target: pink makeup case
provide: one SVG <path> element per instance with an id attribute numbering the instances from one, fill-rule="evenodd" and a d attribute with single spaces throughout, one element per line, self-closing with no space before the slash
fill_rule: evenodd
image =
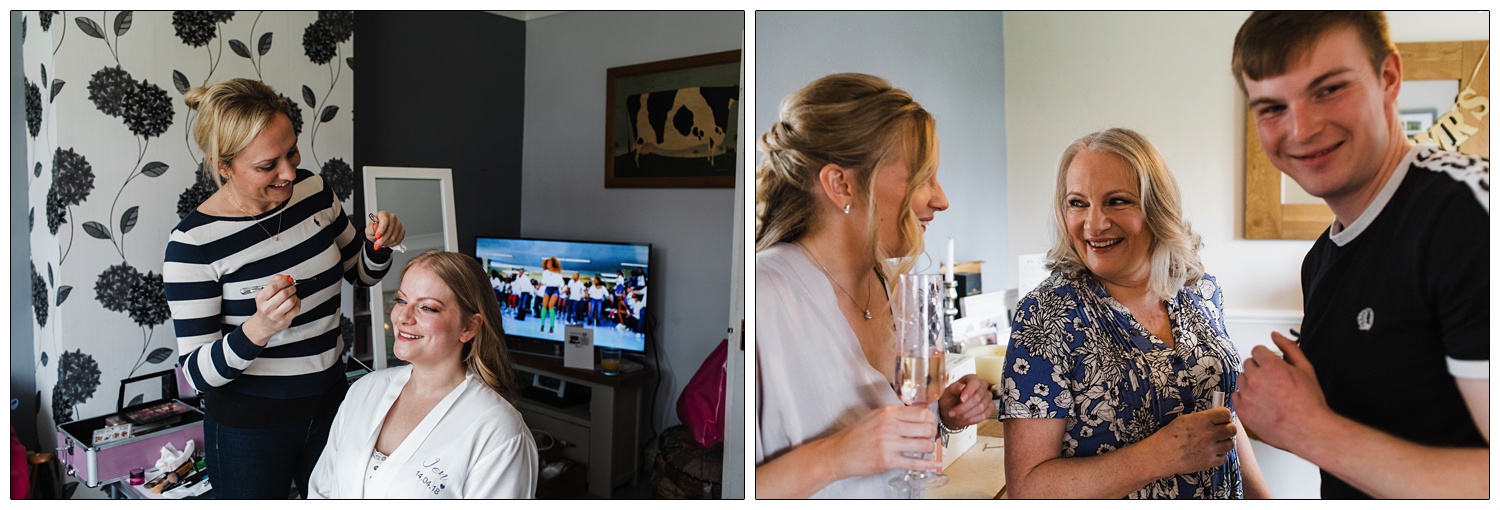
<path id="1" fill-rule="evenodd" d="M 117 408 L 121 413 L 78 420 L 56 426 L 58 455 L 68 474 L 73 475 L 90 488 L 128 478 L 131 469 L 152 467 L 161 456 L 161 448 L 169 442 L 181 451 L 189 440 L 195 441 L 197 451 L 202 451 L 204 440 L 202 424 L 204 416 L 201 411 L 177 400 L 177 371 L 171 370 L 122 380 Z M 132 423 L 130 436 L 94 444 L 95 432 L 116 423 Z M 148 399 L 125 406 L 127 388 L 133 394 L 142 388 L 146 390 L 139 395 L 151 395 Z"/>

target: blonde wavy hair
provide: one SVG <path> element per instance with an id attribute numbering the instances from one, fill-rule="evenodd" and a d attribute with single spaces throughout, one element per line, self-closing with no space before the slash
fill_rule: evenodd
<path id="1" fill-rule="evenodd" d="M 852 177 L 853 191 L 865 202 L 867 249 L 879 263 L 877 270 L 885 278 L 908 271 L 925 248 L 919 222 L 911 210 L 912 194 L 931 179 L 937 170 L 936 120 L 907 93 L 879 77 L 855 73 L 840 73 L 817 79 L 782 101 L 780 119 L 759 137 L 757 148 L 764 154 L 756 170 L 756 252 L 779 243 L 794 242 L 803 237 L 816 219 L 820 169 L 830 163 L 845 168 Z M 901 204 L 877 204 L 873 184 L 881 167 L 903 157 L 914 166 Z M 906 253 L 886 253 L 877 237 L 879 207 L 899 206 L 898 231 L 910 246 Z"/>
<path id="2" fill-rule="evenodd" d="M 231 165 L 234 160 L 278 113 L 290 116 L 290 104 L 271 87 L 259 81 L 243 78 L 236 78 L 209 86 L 190 89 L 185 95 L 184 103 L 199 113 L 193 128 L 194 139 L 204 154 L 205 177 L 214 176 L 219 178 L 207 180 L 217 187 L 227 182 L 217 170 L 220 164 Z"/>
<path id="3" fill-rule="evenodd" d="M 416 255 L 403 266 L 403 276 L 410 268 L 420 266 L 432 271 L 452 291 L 463 318 L 477 314 L 481 316 L 480 326 L 473 339 L 463 345 L 461 361 L 481 382 L 501 396 L 511 398 L 515 389 L 513 366 L 505 342 L 505 336 L 497 299 L 486 274 L 476 259 L 456 252 L 429 250 Z"/>
<path id="4" fill-rule="evenodd" d="M 1142 208 L 1146 224 L 1153 237 L 1149 250 L 1151 270 L 1149 289 L 1161 299 L 1171 299 L 1184 285 L 1196 283 L 1205 273 L 1198 252 L 1202 245 L 1200 236 L 1194 232 L 1183 216 L 1178 186 L 1165 161 L 1155 146 L 1141 134 L 1125 128 L 1112 128 L 1087 135 L 1072 142 L 1059 158 L 1054 201 L 1054 244 L 1047 254 L 1047 269 L 1061 272 L 1085 272 L 1089 271 L 1074 247 L 1066 225 L 1066 182 L 1068 169 L 1075 156 L 1085 150 L 1112 154 L 1124 160 L 1134 171 L 1138 179 Z"/>

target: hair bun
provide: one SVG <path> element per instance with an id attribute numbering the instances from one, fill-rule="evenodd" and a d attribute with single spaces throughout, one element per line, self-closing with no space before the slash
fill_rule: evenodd
<path id="1" fill-rule="evenodd" d="M 184 94 L 184 102 L 190 109 L 197 110 L 199 105 L 207 91 L 207 89 L 202 87 L 193 87 Z"/>

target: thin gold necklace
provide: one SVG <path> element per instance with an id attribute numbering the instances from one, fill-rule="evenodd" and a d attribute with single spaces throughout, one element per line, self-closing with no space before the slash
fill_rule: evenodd
<path id="1" fill-rule="evenodd" d="M 853 304 L 859 305 L 851 293 L 846 290 L 831 274 L 812 253 L 807 247 L 799 242 L 797 245 L 817 264 L 820 269 L 831 282 L 850 299 Z M 864 319 L 869 320 L 873 318 L 869 305 L 873 297 L 873 293 L 868 293 L 865 304 L 861 306 Z"/>
<path id="2" fill-rule="evenodd" d="M 231 188 L 227 194 L 232 203 L 250 218 L 258 226 L 274 241 L 279 242 L 279 234 L 282 228 L 282 219 L 285 215 L 278 215 L 278 229 L 275 235 L 265 228 L 263 224 L 251 214 L 241 205 L 237 201 L 233 196 L 235 193 Z"/>

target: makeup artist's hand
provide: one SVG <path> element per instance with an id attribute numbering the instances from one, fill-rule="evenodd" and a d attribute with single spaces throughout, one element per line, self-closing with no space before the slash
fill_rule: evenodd
<path id="1" fill-rule="evenodd" d="M 1261 344 L 1255 347 L 1250 358 L 1245 360 L 1243 373 L 1238 377 L 1238 390 L 1232 397 L 1236 412 L 1246 428 L 1268 444 L 1293 452 L 1299 451 L 1293 443 L 1305 427 L 1301 424 L 1310 423 L 1333 413 L 1328 407 L 1312 366 L 1295 341 L 1273 331 L 1272 340 L 1285 355 L 1280 357 Z"/>
<path id="2" fill-rule="evenodd" d="M 374 243 L 376 250 L 401 244 L 405 236 L 405 229 L 399 219 L 392 213 L 385 211 L 380 211 L 375 214 L 375 221 L 367 222 L 364 231 L 366 238 Z"/>
<path id="3" fill-rule="evenodd" d="M 241 325 L 242 331 L 255 345 L 265 346 L 273 335 L 287 328 L 300 311 L 301 302 L 296 293 L 296 288 L 291 277 L 287 275 L 275 275 L 271 281 L 255 295 L 256 312 Z"/>
<path id="4" fill-rule="evenodd" d="M 995 407 L 988 383 L 974 374 L 968 374 L 946 387 L 939 398 L 939 412 L 945 426 L 951 429 L 958 429 L 981 422 L 995 412 Z"/>

